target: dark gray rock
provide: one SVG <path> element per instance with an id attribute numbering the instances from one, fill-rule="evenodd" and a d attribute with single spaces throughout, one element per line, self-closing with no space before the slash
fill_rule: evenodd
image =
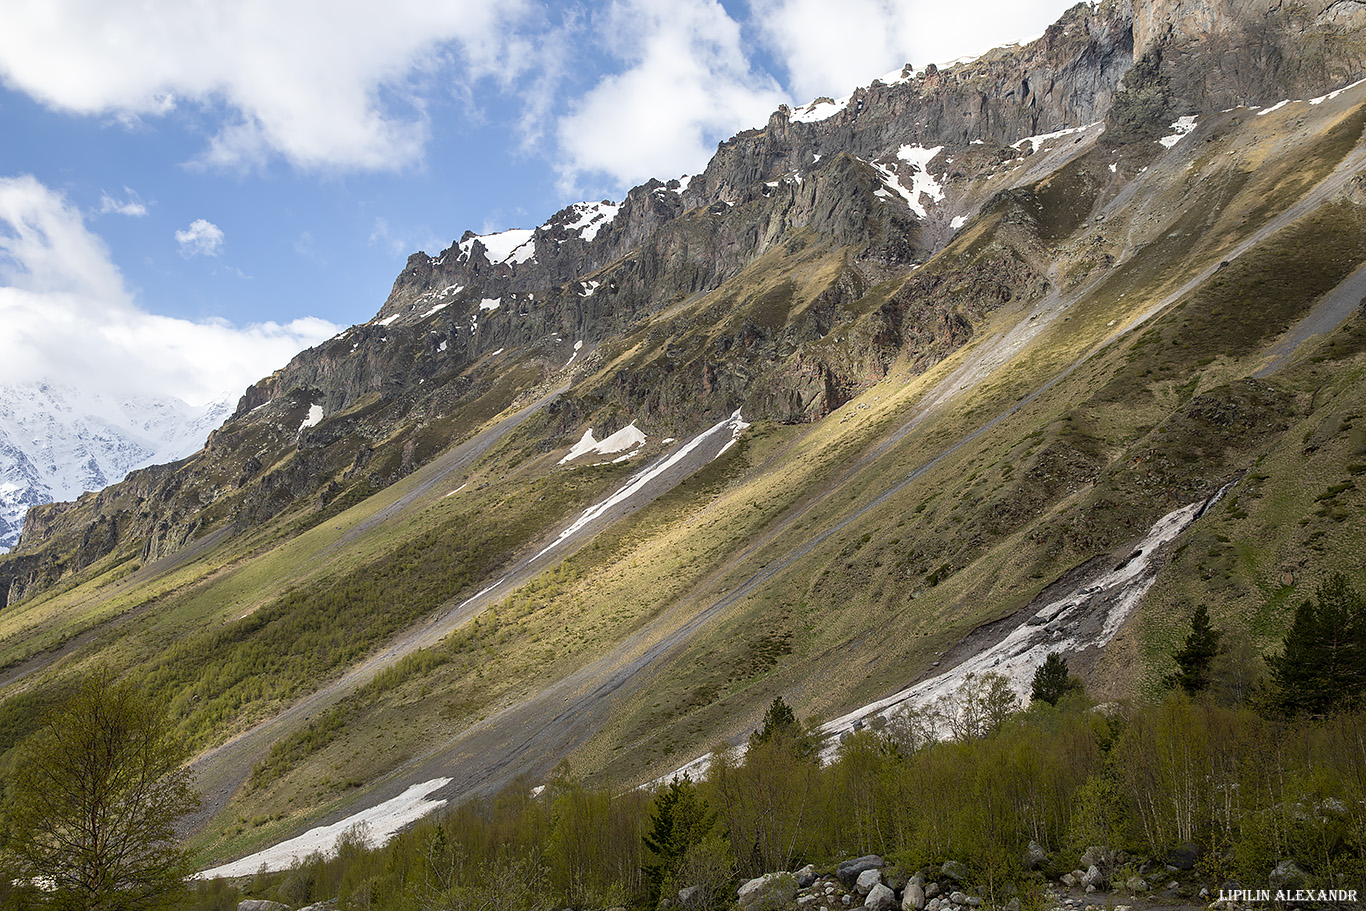
<path id="1" fill-rule="evenodd" d="M 1196 845 L 1186 844 L 1173 849 L 1166 855 L 1165 862 L 1167 867 L 1174 870 L 1189 871 L 1194 869 L 1199 856 L 1199 851 Z"/>
<path id="2" fill-rule="evenodd" d="M 868 870 L 881 869 L 886 863 L 880 855 L 866 855 L 858 858 L 849 859 L 839 864 L 836 871 L 836 878 L 848 888 L 852 887 L 860 874 Z"/>
<path id="3" fill-rule="evenodd" d="M 1047 852 L 1036 841 L 1030 841 L 1023 859 L 1023 865 L 1025 870 L 1037 870 L 1044 866 L 1048 860 Z"/>
<path id="4" fill-rule="evenodd" d="M 814 865 L 808 864 L 800 869 L 794 874 L 799 888 L 805 888 L 809 887 L 815 883 L 817 879 L 816 869 Z"/>

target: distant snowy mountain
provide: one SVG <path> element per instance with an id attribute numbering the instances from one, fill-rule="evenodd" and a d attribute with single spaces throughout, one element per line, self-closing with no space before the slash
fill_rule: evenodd
<path id="1" fill-rule="evenodd" d="M 123 479 L 129 472 L 145 466 L 174 461 L 200 450 L 209 434 L 232 413 L 233 403 L 228 398 L 203 406 L 191 406 L 176 398 L 139 396 L 119 398 L 48 382 L 0 387 L 0 553 L 17 543 L 25 513 L 33 505 L 75 499 L 84 491 L 96 491 Z"/>

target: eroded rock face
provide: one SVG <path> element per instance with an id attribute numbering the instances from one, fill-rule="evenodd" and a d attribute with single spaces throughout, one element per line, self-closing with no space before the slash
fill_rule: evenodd
<path id="1" fill-rule="evenodd" d="M 1287 4 L 1276 0 L 1150 0 L 1133 4 L 1134 53 L 1137 58 L 1154 57 L 1161 60 L 1161 71 L 1187 114 L 1197 110 L 1216 110 L 1239 105 L 1268 105 L 1285 98 L 1310 98 L 1343 85 L 1366 67 L 1366 4 L 1333 0 L 1301 0 Z"/>

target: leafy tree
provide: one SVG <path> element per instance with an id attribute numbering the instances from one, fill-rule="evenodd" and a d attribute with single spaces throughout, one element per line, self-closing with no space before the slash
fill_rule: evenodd
<path id="1" fill-rule="evenodd" d="M 56 908 L 126 911 L 156 907 L 183 890 L 188 860 L 173 838 L 176 821 L 199 806 L 187 770 L 181 766 L 185 753 L 158 711 L 148 705 L 130 684 L 117 682 L 103 670 L 86 678 L 76 692 L 46 720 L 32 737 L 21 744 L 5 807 L 8 844 L 21 878 L 43 885 L 45 902 Z"/>
<path id="2" fill-rule="evenodd" d="M 651 815 L 649 831 L 642 839 L 648 855 L 644 866 L 650 898 L 650 907 L 654 907 L 658 902 L 666 883 L 670 881 L 691 848 L 702 843 L 717 821 L 717 815 L 700 796 L 689 777 L 676 778 L 657 795 Z"/>
<path id="3" fill-rule="evenodd" d="M 1338 708 L 1360 705 L 1366 693 L 1366 600 L 1339 572 L 1317 589 L 1315 600 L 1305 600 L 1296 611 L 1290 628 L 1285 635 L 1283 653 L 1267 657 L 1276 693 L 1276 706 L 1287 715 L 1301 714 L 1324 715 Z"/>
<path id="4" fill-rule="evenodd" d="M 1020 702 L 1008 679 L 999 673 L 989 672 L 982 674 L 968 673 L 955 694 L 940 697 L 938 707 L 945 717 L 949 730 L 955 739 L 962 741 L 984 738 L 1000 729 L 1010 717 L 1020 711 Z"/>
<path id="5" fill-rule="evenodd" d="M 1173 655 L 1178 669 L 1164 678 L 1164 685 L 1174 688 L 1178 687 L 1193 695 L 1208 688 L 1211 682 L 1211 667 L 1220 650 L 1223 633 L 1210 625 L 1208 611 L 1204 604 L 1199 604 L 1191 618 L 1191 629 L 1182 648 Z"/>
<path id="6" fill-rule="evenodd" d="M 1080 678 L 1070 674 L 1066 661 L 1060 654 L 1055 652 L 1048 655 L 1033 677 L 1031 696 L 1032 701 L 1042 701 L 1055 706 L 1059 700 L 1070 693 L 1083 691 L 1084 687 Z"/>

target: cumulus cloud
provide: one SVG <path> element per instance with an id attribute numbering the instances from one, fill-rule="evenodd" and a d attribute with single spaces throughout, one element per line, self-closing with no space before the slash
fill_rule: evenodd
<path id="1" fill-rule="evenodd" d="M 238 0 L 232 3 L 161 3 L 150 17 L 142 0 L 16 0 L 6 4 L 4 29 L 0 29 L 0 80 L 54 109 L 81 114 L 110 115 L 129 121 L 162 116 L 187 104 L 226 116 L 201 157 L 206 164 L 249 167 L 278 154 L 301 168 L 389 170 L 409 165 L 420 157 L 428 132 L 421 85 L 440 69 L 453 69 L 466 79 L 490 77 L 506 81 L 520 57 L 510 49 L 515 24 L 531 7 L 530 0 L 473 1 L 432 4 L 426 0 Z"/>
<path id="2" fill-rule="evenodd" d="M 740 27 L 716 0 L 618 0 L 608 5 L 594 31 L 613 37 L 607 49 L 625 68 L 602 79 L 581 98 L 557 124 L 557 140 L 563 156 L 560 171 L 562 189 L 569 191 L 587 174 L 601 174 L 623 186 L 655 176 L 673 176 L 700 171 L 714 150 L 715 142 L 739 130 L 761 125 L 784 97 L 774 79 L 753 69 L 742 44 Z"/>
<path id="3" fill-rule="evenodd" d="M 102 192 L 100 206 L 96 214 L 119 214 L 131 217 L 142 217 L 148 214 L 147 206 L 142 202 L 137 193 L 130 188 L 125 186 L 124 188 L 125 200 L 118 200 L 106 192 Z"/>
<path id="4" fill-rule="evenodd" d="M 224 233 L 220 228 L 203 218 L 194 220 L 186 229 L 175 231 L 175 237 L 182 255 L 188 257 L 198 255 L 215 256 L 220 252 L 224 239 Z"/>
<path id="5" fill-rule="evenodd" d="M 240 390 L 286 363 L 298 351 L 335 334 L 340 327 L 311 316 L 284 324 L 270 322 L 239 327 L 220 319 L 196 322 L 148 313 L 137 305 L 102 240 L 86 227 L 82 213 L 60 194 L 28 175 L 0 179 L 0 326 L 0 383 L 23 383 L 49 380 L 122 394 L 171 394 L 197 405 Z"/>
<path id="6" fill-rule="evenodd" d="M 826 0 L 750 0 L 752 19 L 765 45 L 771 50 L 786 73 L 786 86 L 793 100 L 801 104 L 820 96 L 838 97 L 910 61 L 919 69 L 930 63 L 943 64 L 959 57 L 977 55 L 1002 44 L 1031 40 L 1070 6 L 1072 0 L 969 0 L 965 3 L 949 4 L 893 0 L 843 0 L 836 11 Z"/>

